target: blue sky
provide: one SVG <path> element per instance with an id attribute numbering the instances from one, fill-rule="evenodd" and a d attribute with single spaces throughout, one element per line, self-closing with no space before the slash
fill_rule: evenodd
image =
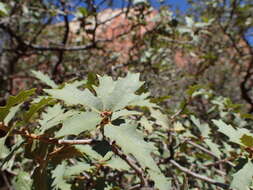
<path id="1" fill-rule="evenodd" d="M 159 0 L 149 0 L 150 4 L 154 7 L 158 8 L 162 5 L 170 5 L 168 4 L 172 5 L 174 10 L 177 8 L 181 11 L 185 12 L 184 11 L 188 8 L 188 5 L 187 0 L 164 0 L 163 3 L 159 3 Z M 117 8 L 121 8 L 123 4 L 124 5 L 127 5 L 127 2 L 123 0 L 113 0 L 112 7 Z M 98 3 L 104 1 L 102 0 L 94 0 Z M 108 6 L 104 5 L 104 9 L 105 8 Z"/>
<path id="2" fill-rule="evenodd" d="M 159 0 L 148 0 L 151 5 L 156 8 L 158 8 L 162 5 L 172 5 L 172 10 L 176 10 L 177 8 L 181 11 L 184 12 L 189 6 L 187 2 L 187 0 L 163 0 L 163 4 L 162 2 L 161 4 Z M 108 1 L 102 0 L 95 0 L 93 1 L 97 4 L 100 4 L 99 9 L 100 11 L 109 7 L 114 8 L 121 8 L 128 5 L 128 1 L 126 0 L 106 0 Z M 77 6 L 85 6 L 85 4 L 81 2 L 80 4 L 80 0 L 70 0 L 71 4 Z M 56 4 L 60 3 L 59 2 L 59 0 L 44 0 L 44 2 L 50 2 Z M 108 2 L 112 1 L 111 2 L 113 3 L 109 6 L 108 7 Z M 106 3 L 101 3 L 104 2 Z"/>

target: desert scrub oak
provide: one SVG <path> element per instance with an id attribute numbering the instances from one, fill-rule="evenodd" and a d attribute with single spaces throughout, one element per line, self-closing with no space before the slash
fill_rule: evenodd
<path id="1" fill-rule="evenodd" d="M 248 190 L 252 184 L 253 168 L 252 160 L 253 135 L 249 126 L 252 122 L 252 116 L 241 112 L 240 105 L 234 104 L 227 98 L 217 96 L 209 89 L 204 86 L 198 85 L 190 86 L 186 92 L 185 99 L 176 111 L 172 113 L 156 103 L 164 98 L 150 98 L 150 94 L 143 87 L 144 82 L 140 81 L 140 74 L 128 73 L 125 77 L 114 80 L 109 76 L 101 76 L 91 77 L 85 80 L 73 80 L 58 85 L 46 75 L 38 71 L 32 71 L 33 75 L 40 81 L 40 90 L 32 89 L 22 91 L 15 96 L 10 96 L 7 100 L 5 106 L 0 107 L 0 147 L 1 171 L 8 186 L 17 190 L 43 190 L 58 189 L 62 190 L 97 189 L 113 190 L 124 189 L 154 189 L 165 190 L 185 188 L 189 189 L 197 187 L 203 189 L 225 189 Z M 201 98 L 209 107 L 204 119 L 195 114 L 192 107 L 192 102 Z"/>

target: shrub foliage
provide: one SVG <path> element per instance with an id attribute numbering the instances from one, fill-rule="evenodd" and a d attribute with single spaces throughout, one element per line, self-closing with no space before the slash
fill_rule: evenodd
<path id="1" fill-rule="evenodd" d="M 156 103 L 155 99 L 150 99 L 150 94 L 142 89 L 144 82 L 139 80 L 139 74 L 129 73 L 125 77 L 114 80 L 109 76 L 99 76 L 94 80 L 74 80 L 58 85 L 42 72 L 33 71 L 34 76 L 42 82 L 43 92 L 35 89 L 21 91 L 17 96 L 10 96 L 5 106 L 0 107 L 1 131 L 1 168 L 12 175 L 12 184 L 15 189 L 27 190 L 32 189 L 60 189 L 64 190 L 73 189 L 143 189 L 147 188 L 164 190 L 177 189 L 178 184 L 183 184 L 187 190 L 196 187 L 203 189 L 229 189 L 248 190 L 251 185 L 253 173 L 252 153 L 253 141 L 253 135 L 248 127 L 252 119 L 251 115 L 242 113 L 239 105 L 234 104 L 227 98 L 216 96 L 208 88 L 200 86 L 193 86 L 186 91 L 187 99 L 182 102 L 177 112 L 169 113 Z M 191 103 L 196 99 L 206 101 L 209 107 L 205 117 L 209 117 L 203 122 L 191 109 Z"/>

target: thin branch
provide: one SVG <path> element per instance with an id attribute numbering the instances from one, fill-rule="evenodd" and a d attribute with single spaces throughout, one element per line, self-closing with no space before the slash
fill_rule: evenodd
<path id="1" fill-rule="evenodd" d="M 140 186 L 142 185 L 139 184 L 135 185 L 127 189 L 128 190 L 138 190 L 142 187 Z"/>
<path id="2" fill-rule="evenodd" d="M 70 29 L 68 17 L 68 14 L 66 12 L 66 8 L 65 1 L 61 1 L 62 7 L 63 5 L 63 11 L 66 13 L 62 16 L 64 17 L 65 30 L 64 35 L 62 41 L 62 43 L 65 47 L 66 45 L 68 40 Z M 64 55 L 64 51 L 59 51 L 58 60 L 53 69 L 53 73 L 52 71 L 53 76 L 57 76 L 56 75 L 63 60 Z"/>
<path id="3" fill-rule="evenodd" d="M 224 160 L 219 160 L 215 162 L 202 165 L 206 167 L 219 165 L 219 164 L 223 163 L 227 163 L 232 166 L 235 167 L 235 165 L 228 160 L 230 159 L 222 159 Z"/>
<path id="4" fill-rule="evenodd" d="M 247 67 L 246 74 L 243 78 L 244 79 L 240 82 L 240 86 L 241 96 L 250 106 L 250 108 L 249 112 L 252 113 L 253 111 L 253 100 L 250 95 L 249 93 L 249 89 L 246 86 L 247 82 L 250 80 L 251 76 L 251 71 L 253 67 L 253 50 L 250 44 L 247 39 L 246 40 L 243 30 L 239 35 L 241 35 L 241 40 L 243 40 L 244 41 L 250 53 L 251 58 L 250 59 Z M 238 41 L 236 41 L 236 38 L 238 35 L 232 35 L 231 33 L 227 32 L 227 28 L 224 28 L 219 22 L 219 26 L 222 30 L 224 34 L 225 35 L 226 35 L 231 42 L 232 43 L 232 47 L 235 49 L 239 56 L 243 57 L 244 56 L 245 56 L 244 52 L 240 49 L 238 45 L 239 45 Z M 243 50 L 245 49 L 244 47 Z"/>
<path id="5" fill-rule="evenodd" d="M 189 175 L 201 180 L 211 184 L 215 185 L 224 189 L 229 189 L 229 185 L 227 184 L 216 181 L 215 180 L 205 176 L 197 174 L 198 173 L 195 173 L 188 169 L 182 166 L 175 161 L 173 160 L 169 160 L 169 161 L 172 165 L 176 167 L 180 170 Z"/>
<path id="6" fill-rule="evenodd" d="M 79 140 L 58 140 L 58 144 L 64 145 L 62 144 L 67 145 L 79 145 L 83 144 L 82 145 L 87 144 L 91 144 L 96 141 L 93 139 L 83 139 Z"/>
<path id="7" fill-rule="evenodd" d="M 94 45 L 94 43 L 86 44 L 88 45 L 74 46 L 43 46 L 39 45 L 25 44 L 25 45 L 34 50 L 41 51 L 80 51 L 89 49 L 96 48 L 96 44 L 98 43 L 97 41 Z"/>
<path id="8" fill-rule="evenodd" d="M 1 174 L 5 183 L 6 187 L 7 185 L 8 190 L 13 190 L 12 186 L 11 185 L 8 180 L 7 176 L 6 176 L 5 172 L 1 172 Z"/>
<path id="9" fill-rule="evenodd" d="M 217 156 L 212 152 L 202 146 L 197 144 L 190 140 L 186 140 L 185 142 L 187 142 L 187 143 L 192 145 L 193 146 L 197 148 L 203 152 L 206 153 L 211 156 L 218 159 L 220 158 Z"/>
<path id="10" fill-rule="evenodd" d="M 53 18 L 54 17 L 51 17 L 47 20 L 48 21 L 41 25 L 41 26 L 37 31 L 34 36 L 33 35 L 31 42 L 30 40 L 30 44 L 36 42 L 37 40 L 37 39 L 47 26 L 52 22 Z"/>
<path id="11" fill-rule="evenodd" d="M 1 28 L 6 31 L 9 35 L 17 41 L 18 45 L 19 46 L 15 49 L 5 48 L 3 48 L 3 51 L 15 51 L 15 53 L 18 49 L 18 51 L 26 52 L 28 49 L 36 51 L 81 51 L 90 49 L 95 48 L 97 48 L 97 44 L 99 43 L 108 42 L 111 40 L 99 40 L 94 43 L 95 42 L 90 43 L 86 45 L 74 46 L 67 46 L 63 45 L 55 46 L 48 46 L 32 44 L 23 40 L 20 36 L 16 35 L 16 33 L 8 26 L 2 23 L 0 23 L 0 28 Z"/>
<path id="12" fill-rule="evenodd" d="M 221 159 L 219 157 L 215 155 L 215 154 L 204 147 L 195 143 L 194 142 L 190 140 L 186 140 L 185 142 L 195 147 L 196 148 L 197 148 L 203 152 L 217 159 Z M 227 160 L 221 160 L 224 162 L 228 164 L 233 167 L 234 167 L 234 164 L 231 162 Z"/>
<path id="13" fill-rule="evenodd" d="M 252 75 L 253 61 L 253 50 L 249 42 L 246 38 L 244 34 L 242 34 L 242 38 L 246 45 L 246 47 L 247 47 L 251 57 L 249 62 L 248 65 L 247 69 L 246 74 L 243 79 L 244 80 L 240 83 L 240 87 L 243 100 L 244 99 L 249 103 L 251 107 L 249 111 L 251 114 L 253 111 L 253 101 L 250 95 L 249 94 L 250 89 L 251 91 L 251 87 L 249 88 L 246 87 L 247 83 L 250 79 Z"/>
<path id="14" fill-rule="evenodd" d="M 139 167 L 133 159 L 127 155 L 126 155 L 117 147 L 115 143 L 112 143 L 112 151 L 127 163 L 136 173 L 140 179 L 141 181 L 142 187 L 148 187 L 148 181 L 145 176 L 144 172 L 141 167 Z"/>
<path id="15" fill-rule="evenodd" d="M 25 141 L 22 141 L 20 144 L 13 148 L 9 154 L 3 159 L 1 165 L 0 164 L 0 169 L 2 169 L 6 162 L 10 160 L 16 151 L 23 146 L 24 143 L 25 145 Z"/>
<path id="16" fill-rule="evenodd" d="M 176 117 L 180 115 L 181 113 L 185 111 L 186 107 L 190 104 L 191 100 L 192 100 L 190 96 L 187 100 L 186 98 L 186 100 L 182 108 L 181 108 L 175 113 L 170 117 L 171 121 L 174 121 Z"/>
<path id="17" fill-rule="evenodd" d="M 95 142 L 97 140 L 93 139 L 79 139 L 69 140 L 61 139 L 59 140 L 55 138 L 48 138 L 42 135 L 38 135 L 30 133 L 28 131 L 13 129 L 11 132 L 11 134 L 15 134 L 20 135 L 27 138 L 34 140 L 37 140 L 42 141 L 46 143 L 52 144 L 67 145 L 87 144 L 91 144 Z M 3 125 L 0 121 L 0 130 L 2 130 L 6 132 L 6 134 L 8 133 L 10 129 L 7 126 Z"/>

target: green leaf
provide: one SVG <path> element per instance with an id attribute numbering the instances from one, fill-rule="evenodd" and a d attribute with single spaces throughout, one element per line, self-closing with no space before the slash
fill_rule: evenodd
<path id="1" fill-rule="evenodd" d="M 59 165 L 55 168 L 56 169 L 52 171 L 52 176 L 54 179 L 53 184 L 52 182 L 53 189 L 69 190 L 71 189 L 71 185 L 67 183 L 65 179 L 64 178 L 64 174 L 66 170 L 66 164 L 64 163 L 60 165 Z"/>
<path id="2" fill-rule="evenodd" d="M 144 3 L 148 3 L 148 1 L 146 0 L 134 0 L 132 1 L 133 5 L 143 4 Z"/>
<path id="3" fill-rule="evenodd" d="M 219 129 L 218 128 L 219 132 L 220 132 L 227 136 L 228 136 L 230 141 L 243 146 L 245 145 L 242 143 L 240 138 L 245 134 L 251 134 L 250 131 L 244 128 L 242 128 L 236 129 L 232 127 L 234 126 L 228 125 L 221 120 L 212 120 L 212 121 Z"/>
<path id="4" fill-rule="evenodd" d="M 82 172 L 90 170 L 92 167 L 92 166 L 86 163 L 82 162 L 78 162 L 76 163 L 72 166 L 70 166 L 66 167 L 66 169 L 64 173 L 64 176 L 67 177 L 71 177 L 76 176 L 81 174 L 79 173 L 83 173 Z"/>
<path id="5" fill-rule="evenodd" d="M 32 182 L 30 174 L 27 174 L 29 173 L 23 171 L 19 171 L 17 176 L 15 176 L 13 180 L 12 179 L 14 189 L 23 190 L 31 190 L 32 188 Z"/>
<path id="6" fill-rule="evenodd" d="M 106 161 L 104 165 L 120 171 L 124 171 L 124 170 L 126 171 L 130 169 L 130 168 L 126 162 L 119 157 L 115 155 L 114 155 L 107 161 Z"/>
<path id="7" fill-rule="evenodd" d="M 151 98 L 150 102 L 151 100 L 152 103 L 156 103 L 157 105 L 157 103 L 161 103 L 165 101 L 166 100 L 171 98 L 171 96 L 161 96 L 163 97 Z"/>
<path id="8" fill-rule="evenodd" d="M 9 149 L 4 145 L 5 146 L 2 150 L 0 147 L 1 154 L 0 152 L 0 158 L 4 158 L 1 162 L 0 167 L 2 171 L 6 170 L 11 169 L 14 164 L 15 160 L 15 156 L 14 156 L 16 152 L 20 149 L 25 142 L 26 141 L 21 141 L 21 137 L 17 137 L 16 139 L 17 143 L 14 143 L 16 144 L 12 146 L 11 151 L 9 151 Z M 1 138 L 0 142 L 1 140 L 0 145 L 3 142 Z"/>
<path id="9" fill-rule="evenodd" d="M 112 78 L 108 76 L 104 76 L 102 77 L 100 76 L 98 77 L 99 81 L 99 85 L 98 87 L 94 86 L 95 92 L 96 90 L 97 95 L 101 100 L 104 105 L 103 106 L 103 110 L 107 109 L 106 108 L 106 105 L 110 98 L 109 96 L 113 91 L 117 82 L 112 79 Z"/>
<path id="10" fill-rule="evenodd" d="M 5 145 L 6 136 L 2 138 L 0 138 L 0 158 L 5 158 L 7 155 L 8 157 L 9 151 L 7 147 Z"/>
<path id="11" fill-rule="evenodd" d="M 228 125 L 221 120 L 212 120 L 213 122 L 219 129 L 218 128 L 219 132 L 220 132 L 229 137 L 230 141 L 234 142 L 238 144 L 240 144 L 240 143 L 237 131 L 230 125 Z"/>
<path id="12" fill-rule="evenodd" d="M 106 185 L 108 186 L 103 189 L 106 190 L 120 190 L 116 188 L 115 188 L 111 185 Z"/>
<path id="13" fill-rule="evenodd" d="M 21 103 L 11 108 L 10 109 L 8 115 L 5 117 L 4 122 L 5 125 L 8 126 L 9 122 L 12 120 L 15 115 L 19 110 L 20 106 L 24 103 Z"/>
<path id="14" fill-rule="evenodd" d="M 87 17 L 89 13 L 87 9 L 84 7 L 78 7 L 78 11 L 82 14 L 83 17 Z"/>
<path id="15" fill-rule="evenodd" d="M 201 136 L 204 137 L 208 137 L 210 132 L 210 129 L 207 123 L 201 124 L 199 118 L 198 120 L 195 116 L 191 115 L 190 118 L 192 122 L 193 122 L 195 126 L 197 126 L 200 132 L 201 132 Z"/>
<path id="16" fill-rule="evenodd" d="M 5 3 L 0 2 L 0 16 L 8 16 L 8 12 L 9 12 Z"/>
<path id="17" fill-rule="evenodd" d="M 139 74 L 128 73 L 128 75 L 124 78 L 120 78 L 116 81 L 113 81 L 111 77 L 106 76 L 102 77 L 99 77 L 99 86 L 94 88 L 96 91 L 97 95 L 101 100 L 103 104 L 103 110 L 107 110 L 116 111 L 121 109 L 127 106 L 127 105 L 138 97 L 135 93 L 143 84 L 144 83 L 139 81 Z"/>
<path id="18" fill-rule="evenodd" d="M 174 123 L 174 125 L 173 123 L 174 131 L 179 132 L 185 131 L 186 130 L 181 122 L 178 121 Z"/>
<path id="19" fill-rule="evenodd" d="M 153 159 L 151 155 L 151 152 L 155 152 L 157 150 L 156 149 L 153 144 L 145 142 L 143 139 L 144 138 L 142 134 L 135 128 L 138 127 L 134 124 L 127 123 L 119 126 L 114 126 L 110 124 L 105 126 L 104 131 L 105 136 L 116 142 L 116 146 L 117 145 L 122 149 L 125 154 L 130 154 L 134 156 L 137 160 L 140 165 L 144 168 L 148 168 L 149 169 L 149 173 L 154 181 L 155 181 L 155 187 L 160 188 L 160 190 L 167 190 L 169 187 L 169 183 L 165 177 L 163 175 Z M 156 178 L 154 174 L 161 176 Z M 162 181 L 165 184 L 161 184 L 161 181 L 162 179 Z"/>
<path id="20" fill-rule="evenodd" d="M 24 122 L 29 122 L 29 121 L 32 117 L 35 114 L 41 109 L 45 106 L 49 104 L 49 102 L 50 104 L 52 99 L 50 98 L 44 98 L 42 99 L 37 103 L 32 104 L 30 108 L 24 115 Z"/>
<path id="21" fill-rule="evenodd" d="M 139 81 L 139 74 L 128 73 L 128 75 L 124 78 L 119 78 L 116 82 L 110 77 L 106 76 L 102 77 L 99 77 L 99 86 L 93 86 L 96 92 L 96 96 L 86 89 L 82 91 L 78 89 L 76 85 L 72 84 L 67 84 L 61 89 L 49 89 L 43 90 L 54 98 L 62 100 L 66 103 L 70 105 L 78 105 L 80 104 L 89 108 L 96 112 L 105 111 L 117 111 L 128 106 L 139 106 L 154 107 L 158 107 L 147 99 L 149 95 L 148 93 L 139 95 L 136 94 L 136 92 L 144 83 Z"/>
<path id="22" fill-rule="evenodd" d="M 253 120 L 253 118 L 252 114 L 246 113 L 241 113 L 240 116 L 242 119 L 249 119 Z"/>
<path id="23" fill-rule="evenodd" d="M 61 100 L 63 100 L 66 104 L 71 105 L 82 105 L 91 109 L 94 111 L 99 112 L 102 108 L 102 104 L 100 100 L 96 97 L 88 90 L 87 89 L 82 91 L 77 88 L 76 83 L 70 83 L 72 84 L 67 84 L 61 89 L 49 89 L 43 90 L 52 96 L 54 98 Z"/>
<path id="24" fill-rule="evenodd" d="M 192 85 L 194 86 L 190 86 L 186 91 L 186 93 L 190 96 L 191 96 L 197 91 L 204 88 L 205 90 L 206 86 L 202 85 Z"/>
<path id="25" fill-rule="evenodd" d="M 92 146 L 86 145 L 75 145 L 75 147 L 78 151 L 87 156 L 88 156 L 93 159 L 97 160 L 101 160 L 104 158 L 90 147 Z"/>
<path id="26" fill-rule="evenodd" d="M 157 166 L 152 157 L 151 156 L 151 152 L 157 151 L 156 150 L 156 149 L 153 145 L 153 144 L 148 143 L 143 140 L 143 135 L 138 131 L 136 129 L 137 126 L 133 124 L 127 123 L 128 124 L 123 124 L 119 126 L 114 126 L 110 124 L 105 126 L 104 132 L 107 137 L 116 142 L 117 145 L 122 149 L 125 154 L 132 154 L 144 168 L 150 168 L 156 170 L 157 170 Z"/>
<path id="27" fill-rule="evenodd" d="M 242 143 L 246 146 L 249 147 L 253 147 L 253 137 L 245 134 L 240 138 L 241 142 Z"/>
<path id="28" fill-rule="evenodd" d="M 45 74 L 40 71 L 32 71 L 32 72 L 36 78 L 40 80 L 40 81 L 53 88 L 58 88 L 58 85 L 52 80 L 51 80 L 49 76 Z"/>
<path id="29" fill-rule="evenodd" d="M 55 104 L 54 106 L 50 107 L 47 108 L 44 113 L 41 114 L 41 119 L 38 121 L 41 127 L 40 130 L 40 134 L 44 133 L 47 130 L 61 123 L 65 120 L 71 116 L 78 113 L 77 111 L 71 110 L 70 110 L 66 112 L 65 111 L 60 104 Z"/>
<path id="30" fill-rule="evenodd" d="M 78 135 L 83 132 L 86 131 L 94 130 L 99 123 L 100 123 L 102 119 L 100 115 L 98 113 L 94 112 L 81 112 L 77 114 L 76 114 L 69 118 L 63 121 L 63 125 L 60 131 L 56 132 L 56 137 L 60 137 L 68 135 Z"/>
<path id="31" fill-rule="evenodd" d="M 186 16 L 185 19 L 186 23 L 188 27 L 192 27 L 195 23 L 193 19 L 190 17 Z"/>
<path id="32" fill-rule="evenodd" d="M 154 110 L 156 109 L 150 109 L 151 114 L 151 118 L 152 117 L 156 119 L 156 124 L 160 125 L 164 130 L 165 128 L 165 130 L 169 128 L 169 121 L 168 117 L 159 110 L 158 109 Z"/>
<path id="33" fill-rule="evenodd" d="M 87 75 L 87 77 L 85 85 L 84 85 L 86 88 L 94 90 L 93 87 L 93 85 L 97 85 L 98 83 L 97 75 L 93 72 L 89 72 Z"/>
<path id="34" fill-rule="evenodd" d="M 211 141 L 211 139 L 206 139 L 204 140 L 206 144 L 210 149 L 212 153 L 214 153 L 219 159 L 221 157 L 222 153 L 220 150 L 219 146 Z"/>
<path id="35" fill-rule="evenodd" d="M 138 122 L 142 125 L 140 126 L 143 126 L 145 130 L 147 130 L 150 134 L 153 130 L 153 125 L 152 121 L 149 120 L 145 117 L 141 117 L 140 121 Z"/>
<path id="36" fill-rule="evenodd" d="M 249 190 L 249 186 L 252 184 L 253 170 L 253 165 L 250 159 L 243 167 L 243 168 L 238 171 L 238 172 L 233 175 L 233 179 L 231 185 L 231 187 L 237 190 Z"/>
<path id="37" fill-rule="evenodd" d="M 11 108 L 21 103 L 22 103 L 35 93 L 35 89 L 33 89 L 29 90 L 22 91 L 16 96 L 10 96 L 8 100 L 7 101 L 6 105 L 2 107 L 0 107 L 0 121 L 3 121 L 5 117 L 9 114 Z"/>
<path id="38" fill-rule="evenodd" d="M 67 166 L 65 162 L 63 162 L 63 163 L 57 166 L 52 172 L 52 176 L 54 179 L 52 186 L 56 189 L 66 190 L 71 189 L 71 183 L 67 183 L 67 180 L 69 180 L 79 175 L 83 172 L 85 171 L 89 171 L 92 167 L 93 168 L 92 166 L 86 163 L 82 162 L 78 162 L 71 166 Z"/>
<path id="39" fill-rule="evenodd" d="M 111 120 L 114 120 L 120 117 L 123 117 L 133 115 L 139 115 L 143 113 L 135 111 L 131 111 L 124 109 L 119 111 L 113 112 Z"/>
<path id="40" fill-rule="evenodd" d="M 146 107 L 150 109 L 155 108 L 159 108 L 159 106 L 151 102 L 150 101 L 148 98 L 150 95 L 149 93 L 144 93 L 140 95 L 139 95 L 134 98 L 133 99 L 133 100 L 129 102 L 129 105 L 132 106 Z"/>
<path id="41" fill-rule="evenodd" d="M 155 183 L 155 187 L 156 187 L 160 190 L 171 190 L 172 188 L 171 183 L 172 182 L 168 180 L 161 172 L 157 172 L 152 170 L 149 170 L 148 172 L 150 176 L 150 177 Z"/>

